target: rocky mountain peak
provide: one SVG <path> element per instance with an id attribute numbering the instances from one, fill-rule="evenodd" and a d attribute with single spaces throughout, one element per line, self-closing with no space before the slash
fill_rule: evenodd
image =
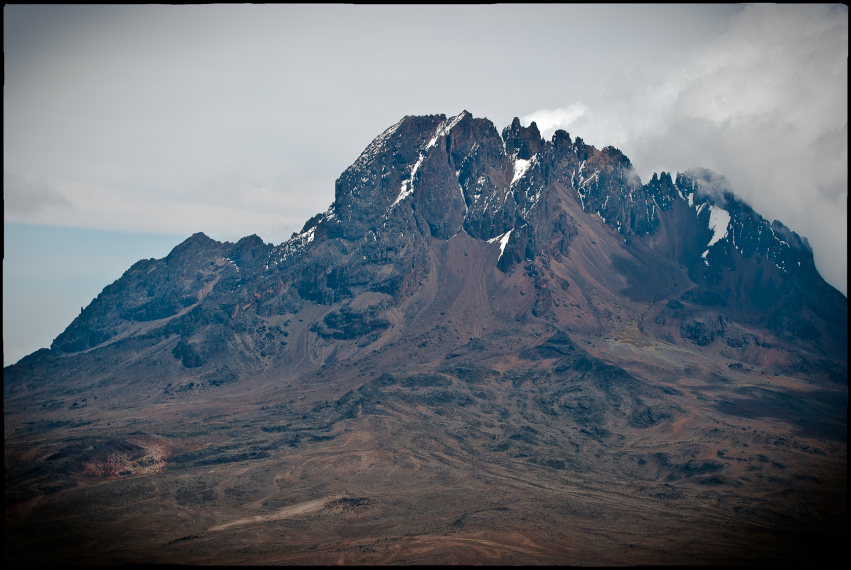
<path id="1" fill-rule="evenodd" d="M 553 133 L 551 141 L 556 152 L 564 153 L 573 148 L 573 143 L 569 134 L 569 133 L 562 129 L 558 129 Z"/>
<path id="2" fill-rule="evenodd" d="M 506 153 L 510 156 L 516 156 L 517 159 L 528 160 L 540 152 L 544 143 L 536 124 L 533 120 L 528 127 L 521 126 L 519 118 L 515 117 L 510 126 L 503 129 L 502 136 L 505 142 Z"/>
<path id="3" fill-rule="evenodd" d="M 193 234 L 183 242 L 175 247 L 170 253 L 168 257 L 175 258 L 182 258 L 194 255 L 210 247 L 214 247 L 219 243 L 212 239 L 202 232 L 198 232 Z"/>
<path id="4" fill-rule="evenodd" d="M 361 236 L 380 219 L 398 197 L 403 181 L 410 178 L 413 166 L 417 164 L 422 148 L 428 144 L 436 128 L 446 120 L 445 114 L 425 116 L 406 116 L 372 141 L 354 163 L 344 171 L 335 183 L 335 199 L 333 210 L 337 218 L 340 237 L 356 238 Z"/>
<path id="5" fill-rule="evenodd" d="M 507 276 L 519 270 L 532 277 L 542 292 L 534 313 L 540 316 L 548 305 L 544 264 L 569 259 L 575 239 L 588 228 L 588 215 L 610 228 L 625 249 L 619 256 L 651 255 L 683 267 L 699 289 L 708 290 L 742 314 L 770 305 L 781 308 L 788 295 L 779 285 L 794 276 L 802 290 L 829 290 L 821 285 L 807 241 L 779 222 L 768 222 L 730 192 L 725 178 L 704 168 L 673 174 L 662 171 L 643 184 L 624 153 L 611 145 L 598 150 L 560 129 L 546 142 L 534 123 L 524 128 L 516 117 L 500 134 L 492 122 L 463 111 L 457 115 L 406 116 L 376 137 L 336 182 L 336 198 L 328 211 L 313 216 L 291 240 L 275 247 L 252 234 L 234 244 L 218 242 L 201 233 L 194 234 L 162 260 L 139 262 L 98 297 L 54 342 L 54 348 L 71 353 L 125 337 L 140 323 L 185 319 L 184 314 L 211 295 L 233 296 L 232 302 L 266 314 L 310 302 L 331 305 L 370 291 L 383 292 L 399 302 L 413 293 L 430 271 L 427 252 L 433 239 L 444 243 L 463 233 L 497 252 L 491 266 Z M 786 324 L 776 325 L 786 331 L 801 327 Z M 200 294 L 199 283 L 209 283 Z"/>
<path id="6" fill-rule="evenodd" d="M 270 252 L 271 246 L 266 244 L 256 233 L 242 238 L 234 245 L 229 254 L 237 265 L 242 267 L 253 265 L 259 262 L 264 262 Z"/>
<path id="7" fill-rule="evenodd" d="M 549 141 L 544 141 L 534 123 L 524 128 L 517 117 L 499 134 L 492 122 L 464 111 L 457 115 L 406 116 L 377 137 L 336 182 L 336 200 L 326 213 L 315 215 L 293 239 L 281 247 L 280 259 L 290 257 L 329 238 L 395 240 L 394 234 L 418 234 L 448 240 L 462 231 L 483 242 L 499 238 L 502 245 L 499 267 L 505 270 L 525 259 L 533 259 L 558 234 L 558 250 L 564 252 L 574 232 L 570 208 L 559 213 L 563 203 L 550 188 L 555 183 L 569 190 L 584 213 L 595 215 L 624 238 L 626 244 L 639 237 L 659 235 L 661 227 L 688 210 L 688 235 L 695 234 L 687 248 L 677 246 L 679 261 L 689 266 L 695 279 L 703 280 L 723 267 L 735 268 L 734 250 L 747 257 L 772 259 L 775 267 L 785 271 L 812 267 L 811 255 L 800 238 L 781 239 L 782 231 L 771 232 L 770 224 L 755 216 L 730 193 L 725 178 L 706 169 L 693 169 L 673 176 L 670 172 L 655 173 L 646 185 L 641 182 L 626 154 L 611 145 L 599 150 L 559 129 Z M 746 228 L 764 226 L 769 231 L 755 230 L 759 238 L 745 239 Z M 725 206 L 731 199 L 736 208 Z"/>

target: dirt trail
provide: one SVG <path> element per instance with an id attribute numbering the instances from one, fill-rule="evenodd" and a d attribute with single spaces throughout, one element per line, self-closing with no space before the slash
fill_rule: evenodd
<path id="1" fill-rule="evenodd" d="M 331 495 L 331 496 L 295 504 L 283 508 L 276 512 L 265 515 L 261 515 L 240 519 L 209 528 L 209 531 L 220 531 L 232 527 L 284 519 L 300 515 L 312 513 L 319 511 L 328 503 L 334 500 L 340 499 L 344 495 Z"/>

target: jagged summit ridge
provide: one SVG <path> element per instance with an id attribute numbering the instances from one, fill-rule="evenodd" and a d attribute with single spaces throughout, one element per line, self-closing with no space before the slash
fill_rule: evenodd
<path id="1" fill-rule="evenodd" d="M 473 237 L 487 242 L 523 226 L 548 186 L 556 183 L 570 190 L 584 212 L 596 215 L 628 240 L 658 231 L 660 211 L 670 211 L 686 202 L 698 224 L 706 227 L 709 237 L 695 260 L 707 265 L 724 260 L 709 252 L 733 249 L 744 255 L 764 254 L 780 269 L 790 271 L 812 264 L 811 251 L 805 240 L 787 229 L 770 230 L 786 227 L 757 218 L 752 210 L 727 189 L 718 190 L 719 176 L 702 169 L 673 174 L 666 172 L 654 173 L 650 181 L 643 185 L 627 157 L 615 147 L 593 148 L 577 137 L 575 141 L 563 130 L 556 131 L 549 142 L 542 139 L 535 122 L 524 128 L 517 117 L 500 134 L 488 119 L 476 119 L 466 110 L 451 118 L 444 115 L 406 116 L 377 137 L 336 182 L 335 201 L 325 214 L 317 215 L 281 250 L 288 251 L 312 242 L 320 225 L 327 229 L 329 237 L 359 238 L 377 226 L 385 227 L 416 211 L 415 220 L 429 228 L 429 234 L 446 240 L 463 230 Z M 758 224 L 757 237 L 750 236 L 739 244 L 745 233 L 745 220 L 732 218 L 726 203 L 735 204 L 731 210 Z"/>

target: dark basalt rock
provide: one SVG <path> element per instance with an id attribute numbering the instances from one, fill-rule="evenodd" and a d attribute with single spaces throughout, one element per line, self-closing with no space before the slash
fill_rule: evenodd
<path id="1" fill-rule="evenodd" d="M 509 156 L 513 155 L 520 159 L 528 160 L 541 151 L 544 145 L 544 141 L 541 136 L 537 126 L 534 121 L 527 127 L 521 126 L 519 119 L 515 117 L 510 126 L 506 127 L 502 132 L 502 137 L 505 142 L 505 148 L 506 152 Z"/>
<path id="2" fill-rule="evenodd" d="M 379 220 L 398 196 L 403 181 L 410 177 L 411 168 L 418 162 L 421 148 L 427 144 L 437 127 L 446 119 L 445 115 L 431 115 L 420 117 L 406 117 L 374 140 L 354 163 L 340 176 L 335 185 L 334 212 L 338 221 L 333 225 L 335 236 L 350 240 L 359 239 L 371 229 L 381 225 Z"/>
<path id="3" fill-rule="evenodd" d="M 323 320 L 324 326 L 316 325 L 313 329 L 318 335 L 324 338 L 332 338 L 342 340 L 354 339 L 389 327 L 390 323 L 386 320 L 376 316 L 378 312 L 376 308 L 361 312 L 355 310 L 348 306 L 344 306 L 340 310 L 329 313 Z"/>
<path id="4" fill-rule="evenodd" d="M 680 332 L 683 337 L 688 339 L 700 346 L 705 346 L 710 344 L 717 338 L 723 336 L 726 330 L 726 322 L 722 315 L 715 315 L 714 317 L 694 318 L 687 320 L 680 325 Z"/>

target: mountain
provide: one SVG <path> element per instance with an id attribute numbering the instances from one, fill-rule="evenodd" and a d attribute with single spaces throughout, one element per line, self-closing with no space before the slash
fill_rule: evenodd
<path id="1" fill-rule="evenodd" d="M 230 244 L 195 233 L 163 259 L 139 261 L 94 299 L 52 344 L 4 370 L 7 558 L 19 562 L 73 561 L 85 563 L 322 563 L 694 564 L 811 561 L 840 552 L 846 532 L 847 299 L 820 278 L 808 242 L 778 221 L 769 222 L 731 192 L 722 176 L 706 170 L 656 174 L 643 185 L 626 156 L 615 147 L 595 148 L 561 130 L 545 141 L 534 123 L 526 128 L 516 119 L 500 133 L 490 120 L 461 115 L 407 116 L 378 136 L 336 181 L 334 203 L 280 246 L 252 235 Z"/>

